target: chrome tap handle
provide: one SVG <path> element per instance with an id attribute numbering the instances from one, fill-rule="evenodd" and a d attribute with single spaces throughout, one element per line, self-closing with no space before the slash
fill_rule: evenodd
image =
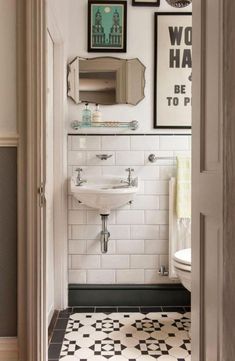
<path id="1" fill-rule="evenodd" d="M 131 185 L 132 179 L 132 172 L 134 172 L 134 169 L 129 167 L 129 168 L 126 169 L 127 173 L 128 171 L 128 176 L 127 181 L 128 179 L 128 184 Z"/>
<path id="2" fill-rule="evenodd" d="M 76 185 L 79 186 L 88 181 L 84 180 L 81 180 L 81 173 L 83 170 L 82 168 L 78 168 L 74 171 L 78 172 L 76 179 Z"/>
<path id="3" fill-rule="evenodd" d="M 130 176 L 133 171 L 134 173 L 134 169 L 132 168 L 127 168 L 126 170 L 129 174 Z"/>
<path id="4" fill-rule="evenodd" d="M 84 170 L 81 168 L 76 168 L 76 170 L 74 171 L 78 172 L 77 177 L 78 181 L 79 180 L 81 179 L 81 172 Z"/>

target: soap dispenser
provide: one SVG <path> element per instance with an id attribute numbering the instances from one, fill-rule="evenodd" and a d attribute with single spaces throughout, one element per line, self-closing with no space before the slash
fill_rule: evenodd
<path id="1" fill-rule="evenodd" d="M 92 121 L 95 122 L 102 122 L 102 116 L 99 106 L 99 104 L 96 104 L 96 107 L 93 113 L 92 117 Z"/>
<path id="2" fill-rule="evenodd" d="M 82 124 L 85 126 L 89 126 L 87 127 L 91 126 L 91 111 L 89 107 L 89 104 L 87 103 L 85 103 L 85 107 L 82 113 Z"/>

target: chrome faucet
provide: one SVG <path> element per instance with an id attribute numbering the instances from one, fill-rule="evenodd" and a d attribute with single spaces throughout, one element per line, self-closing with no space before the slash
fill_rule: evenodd
<path id="1" fill-rule="evenodd" d="M 81 168 L 77 168 L 76 170 L 78 173 L 76 179 L 76 186 L 81 186 L 82 184 L 87 182 L 87 180 L 82 180 L 81 177 L 81 172 L 84 170 Z"/>
<path id="2" fill-rule="evenodd" d="M 128 168 L 125 170 L 129 173 L 128 174 L 127 180 L 122 180 L 121 183 L 125 183 L 129 186 L 132 186 L 134 183 L 134 179 L 132 177 L 132 172 L 134 172 L 134 169 L 132 168 Z"/>

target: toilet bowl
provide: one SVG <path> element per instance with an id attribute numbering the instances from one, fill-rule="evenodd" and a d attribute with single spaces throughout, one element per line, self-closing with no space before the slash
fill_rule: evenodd
<path id="1" fill-rule="evenodd" d="M 186 248 L 188 249 L 183 249 L 178 251 L 174 254 L 173 261 L 174 266 L 175 270 L 176 273 L 181 282 L 187 290 L 188 289 L 191 293 L 191 248 Z"/>

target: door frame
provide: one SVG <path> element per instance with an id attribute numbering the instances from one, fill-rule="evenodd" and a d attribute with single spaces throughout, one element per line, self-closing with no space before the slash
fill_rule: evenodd
<path id="1" fill-rule="evenodd" d="M 27 361 L 43 361 L 47 359 L 47 321 L 45 275 L 46 258 L 45 253 L 45 242 L 41 226 L 43 221 L 43 211 L 40 207 L 40 197 L 38 191 L 41 184 L 44 180 L 43 156 L 44 152 L 44 124 L 46 117 L 46 40 L 47 23 L 55 44 L 55 56 L 57 60 L 55 66 L 55 75 L 57 79 L 55 99 L 65 99 L 64 89 L 65 85 L 64 52 L 63 41 L 51 10 L 45 0 L 26 0 L 22 6 L 26 13 L 25 27 L 27 68 L 25 76 L 27 80 L 27 174 L 27 192 L 26 196 L 27 212 L 27 328 Z M 55 176 L 56 191 L 55 206 L 59 209 L 55 216 L 56 225 L 59 225 L 55 237 L 58 236 L 57 247 L 58 253 L 55 258 L 57 276 L 55 292 L 55 306 L 59 309 L 67 308 L 67 242 L 63 242 L 67 239 L 67 206 L 65 176 L 65 171 L 64 156 L 65 137 L 64 114 L 65 110 L 64 103 L 59 101 L 55 110 L 56 125 L 54 134 L 55 138 L 54 151 L 61 156 L 60 162 L 55 164 L 56 171 Z"/>
<path id="2" fill-rule="evenodd" d="M 66 184 L 65 180 L 67 176 L 66 157 L 64 145 L 66 144 L 67 140 L 65 125 L 65 116 L 66 102 L 65 93 L 66 75 L 64 61 L 64 41 L 55 17 L 53 8 L 47 2 L 46 13 L 46 24 L 54 45 L 54 119 L 57 119 L 54 122 L 54 164 L 54 239 L 56 239 L 55 256 L 54 262 L 55 270 L 55 309 L 59 310 L 64 309 L 68 306 L 68 282 L 67 271 L 68 267 L 67 262 L 67 207 Z"/>
<path id="3" fill-rule="evenodd" d="M 44 263 L 41 240 L 40 227 L 40 211 L 38 205 L 38 196 L 37 191 L 40 178 L 41 150 L 41 135 L 45 106 L 45 100 L 43 92 L 45 81 L 44 72 L 45 60 L 44 56 L 45 4 L 43 0 L 26 0 L 27 8 L 27 59 L 28 63 L 27 76 L 27 85 L 28 89 L 27 96 L 27 169 L 27 223 L 28 259 L 27 264 L 28 310 L 28 331 L 27 335 L 28 355 L 28 361 L 44 361 L 41 356 L 46 347 L 43 343 L 42 331 L 44 326 L 42 308 L 43 304 L 42 289 L 43 281 L 41 267 Z M 223 272 L 223 293 L 222 318 L 223 324 L 220 360 L 229 361 L 235 358 L 234 331 L 232 320 L 235 293 L 233 282 L 235 275 L 235 244 L 234 240 L 235 232 L 234 216 L 235 212 L 235 187 L 234 183 L 235 155 L 234 143 L 235 135 L 235 126 L 233 116 L 235 112 L 233 97 L 235 86 L 235 70 L 233 65 L 235 61 L 235 50 L 232 45 L 232 38 L 235 32 L 235 26 L 233 16 L 235 9 L 235 3 L 231 0 L 221 0 L 221 19 L 223 26 L 221 30 L 221 52 L 223 52 L 221 95 L 223 102 L 223 108 L 222 112 L 224 176 L 223 182 L 224 186 L 223 191 L 223 251 L 224 255 Z M 193 51 L 194 61 L 200 61 L 200 48 L 199 52 Z M 195 18 L 194 23 L 202 24 L 199 20 Z M 196 318 L 201 315 L 196 309 Z M 200 113 L 200 108 L 193 111 Z M 192 342 L 198 342 L 194 338 Z"/>
<path id="4" fill-rule="evenodd" d="M 234 44 L 235 26 L 234 22 L 235 4 L 233 0 L 223 0 L 222 3 L 224 17 L 223 18 L 224 33 L 223 40 L 223 47 L 222 51 L 223 57 L 223 118 L 223 172 L 224 176 L 223 191 L 223 237 L 224 241 L 223 246 L 223 316 L 222 350 L 223 356 L 223 361 L 229 361 L 235 359 L 235 330 L 233 324 L 233 319 L 235 296 L 234 280 L 235 278 L 235 191 L 235 149 L 234 145 L 235 135 L 235 124 L 234 120 L 235 108 L 234 100 L 235 78 L 235 49 Z"/>
<path id="5" fill-rule="evenodd" d="M 26 57 L 27 67 L 26 71 L 27 89 L 27 183 L 26 206 L 27 204 L 27 327 L 27 361 L 39 361 L 45 359 L 47 344 L 46 339 L 47 327 L 46 320 L 44 316 L 46 307 L 44 288 L 45 261 L 45 245 L 43 241 L 41 225 L 43 218 L 43 213 L 40 204 L 39 189 L 43 180 L 42 160 L 43 140 L 43 124 L 46 113 L 46 97 L 45 86 L 46 82 L 45 41 L 46 18 L 45 3 L 43 0 L 25 0 L 26 22 Z"/>

